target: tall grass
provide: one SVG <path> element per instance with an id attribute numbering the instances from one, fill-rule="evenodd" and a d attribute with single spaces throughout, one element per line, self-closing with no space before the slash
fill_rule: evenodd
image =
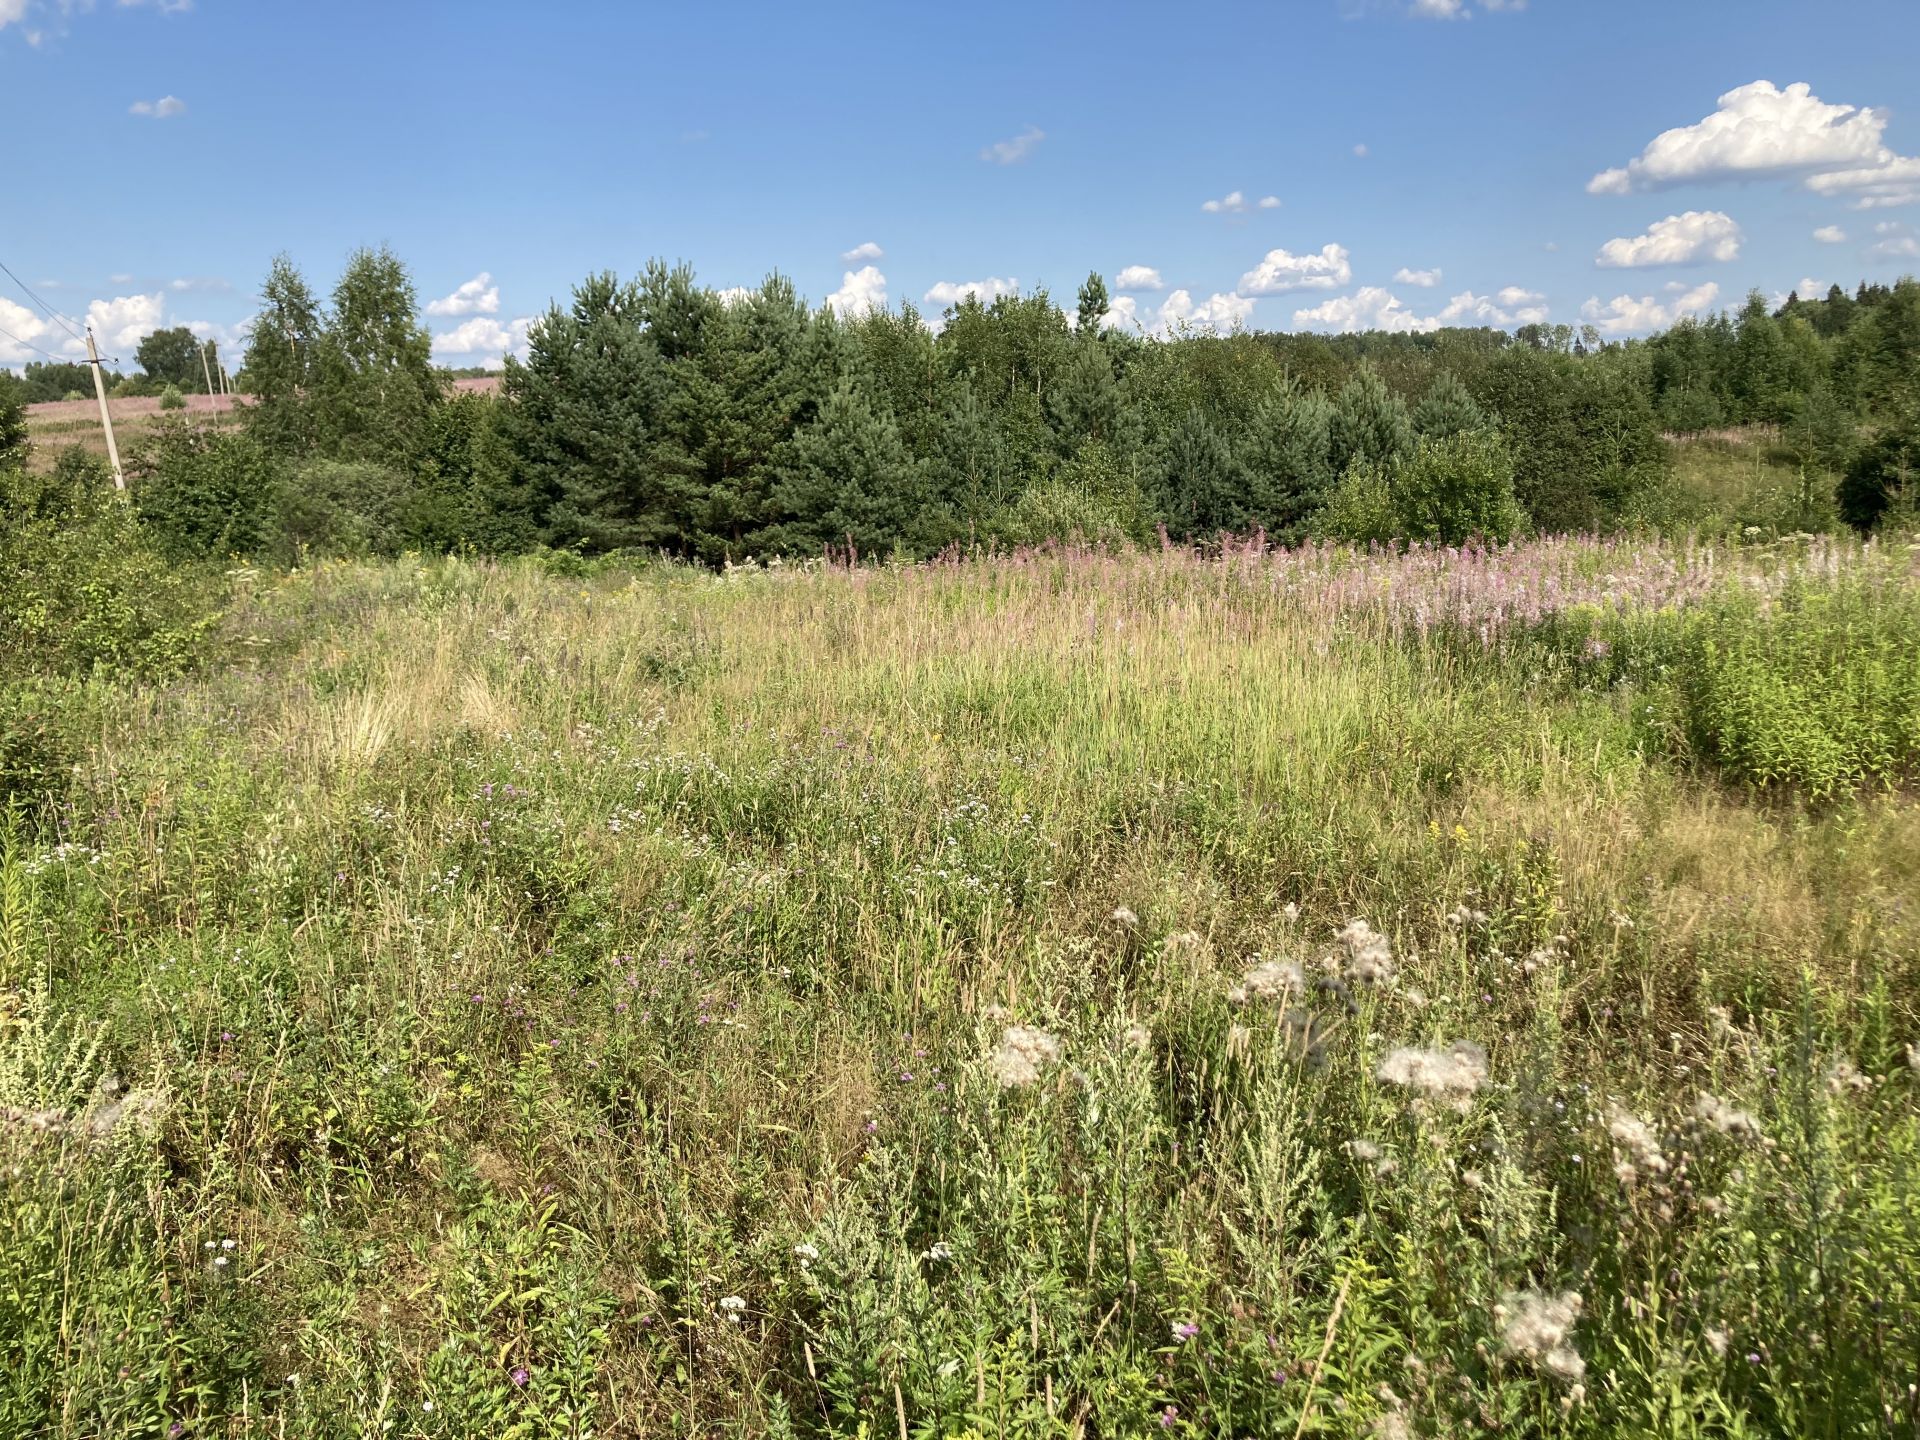
<path id="1" fill-rule="evenodd" d="M 1799 649 L 1749 639 L 1747 672 L 1813 678 L 1902 663 L 1874 617 L 1912 615 L 1911 556 L 1820 545 L 1730 551 L 1556 543 L 1496 554 L 1034 554 L 905 570 L 684 572 L 408 561 L 249 578 L 227 615 L 229 664 L 167 686 L 95 683 L 67 718 L 82 764 L 39 825 L 15 819 L 1 856 L 0 1433 L 28 1435 L 1254 1434 L 1869 1435 L 1913 1432 L 1920 1345 L 1914 982 L 1920 978 L 1920 823 L 1896 766 L 1811 785 L 1730 765 L 1691 655 L 1842 613 Z M 1870 701 L 1911 755 L 1913 691 L 1888 683 Z"/>

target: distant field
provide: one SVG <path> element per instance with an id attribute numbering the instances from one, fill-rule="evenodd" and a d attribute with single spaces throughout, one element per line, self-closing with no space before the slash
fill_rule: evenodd
<path id="1" fill-rule="evenodd" d="M 105 455 L 106 447 L 96 399 L 47 402 L 26 406 L 29 437 L 34 447 L 37 467 L 49 467 L 60 450 L 76 444 L 94 454 Z M 207 422 L 221 426 L 233 425 L 238 408 L 250 402 L 246 396 L 211 397 L 202 393 L 183 396 L 187 402 L 185 411 L 162 412 L 159 397 L 113 398 L 108 402 L 123 455 L 168 413 L 204 417 Z M 493 393 L 499 389 L 500 376 L 462 378 L 451 382 L 455 392 Z"/>

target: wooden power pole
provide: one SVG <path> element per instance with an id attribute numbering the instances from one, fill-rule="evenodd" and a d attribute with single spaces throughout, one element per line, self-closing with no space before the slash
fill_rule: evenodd
<path id="1" fill-rule="evenodd" d="M 211 411 L 217 413 L 219 409 L 219 401 L 214 386 L 207 351 L 206 343 L 202 342 L 199 346 L 207 392 L 209 398 Z"/>
<path id="2" fill-rule="evenodd" d="M 108 454 L 117 491 L 124 492 L 126 485 L 114 433 L 103 374 L 102 363 L 98 354 L 92 330 L 89 326 L 86 333 L 86 343 L 104 430 Z"/>

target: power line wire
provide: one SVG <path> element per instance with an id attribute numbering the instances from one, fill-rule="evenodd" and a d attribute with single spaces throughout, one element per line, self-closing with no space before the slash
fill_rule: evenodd
<path id="1" fill-rule="evenodd" d="M 75 341 L 82 338 L 68 318 L 52 308 L 42 299 L 3 262 L 0 262 L 0 270 L 12 279 L 17 286 L 71 336 Z"/>
<path id="2" fill-rule="evenodd" d="M 58 357 L 4 329 L 0 329 L 0 337 L 4 337 L 25 348 L 43 356 L 47 359 L 56 363 L 66 363 Z"/>

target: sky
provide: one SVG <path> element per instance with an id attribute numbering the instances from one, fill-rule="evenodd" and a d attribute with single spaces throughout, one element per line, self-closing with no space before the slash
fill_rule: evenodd
<path id="1" fill-rule="evenodd" d="M 778 270 L 815 303 L 915 305 L 932 320 L 959 295 L 1046 287 L 1067 307 L 1090 269 L 1104 274 L 1115 299 L 1107 322 L 1157 333 L 1178 326 L 1324 330 L 1566 322 L 1625 338 L 1766 294 L 1892 279 L 1920 270 L 1920 0 L 1268 0 L 1264 3 L 935 5 L 441 0 L 0 0 L 0 132 L 12 136 L 0 192 L 0 265 L 0 333 L 0 366 L 84 352 L 49 308 L 129 366 L 141 335 L 184 323 L 236 353 L 272 256 L 284 250 L 324 294 L 355 246 L 388 244 L 411 266 L 442 363 L 490 365 L 524 341 L 527 324 L 589 273 L 684 259 L 714 288 L 751 286 Z"/>

